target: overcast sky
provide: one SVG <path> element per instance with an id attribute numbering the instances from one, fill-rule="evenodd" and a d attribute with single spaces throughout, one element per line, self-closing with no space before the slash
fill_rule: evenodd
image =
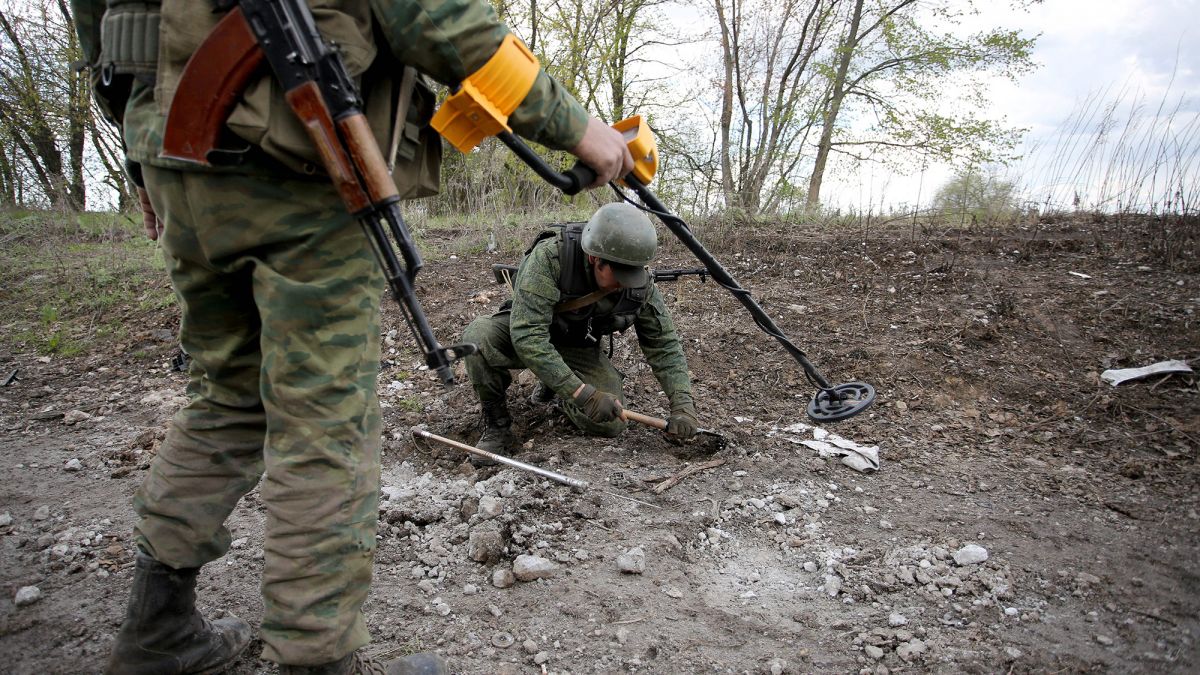
<path id="1" fill-rule="evenodd" d="M 1053 161 L 1056 154 L 1050 147 L 1062 136 L 1062 125 L 1087 101 L 1099 96 L 1108 101 L 1121 97 L 1128 104 L 1140 95 L 1144 103 L 1141 117 L 1146 121 L 1164 98 L 1173 106 L 1182 98 L 1185 106 L 1173 120 L 1176 129 L 1194 119 L 1200 106 L 1200 0 L 1048 0 L 1025 11 L 1014 11 L 1002 3 L 979 3 L 984 11 L 963 26 L 974 31 L 997 26 L 1020 30 L 1027 36 L 1039 35 L 1033 57 L 1040 67 L 1014 84 L 1005 80 L 994 81 L 991 96 L 994 114 L 1005 117 L 1014 126 L 1029 128 L 1025 153 L 1030 159 L 1013 167 L 1012 173 L 1033 191 L 1044 194 L 1049 184 L 1067 179 Z M 832 196 L 843 207 L 877 203 L 882 193 L 885 202 L 913 202 L 920 181 L 923 203 L 950 174 L 949 167 L 934 167 L 920 180 L 920 175 L 904 176 L 880 169 L 860 171 L 858 177 L 844 176 Z M 1128 115 L 1119 109 L 1117 121 L 1123 124 Z M 1094 125 L 1081 133 L 1094 137 Z"/>

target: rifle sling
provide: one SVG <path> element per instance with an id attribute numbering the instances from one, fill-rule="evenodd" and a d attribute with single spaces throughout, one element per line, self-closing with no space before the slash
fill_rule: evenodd
<path id="1" fill-rule="evenodd" d="M 554 313 L 558 313 L 574 311 L 595 303 L 615 291 L 600 289 L 587 295 L 568 301 L 557 304 L 554 308 Z"/>

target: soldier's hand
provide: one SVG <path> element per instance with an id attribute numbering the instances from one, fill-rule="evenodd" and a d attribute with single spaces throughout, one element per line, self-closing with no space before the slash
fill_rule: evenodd
<path id="1" fill-rule="evenodd" d="M 591 385 L 583 384 L 574 395 L 574 401 L 592 421 L 601 424 L 609 422 L 619 417 L 622 407 L 620 400 L 617 396 L 597 389 Z"/>
<path id="2" fill-rule="evenodd" d="M 622 134 L 595 117 L 590 117 L 586 131 L 580 143 L 569 151 L 585 164 L 596 172 L 597 178 L 587 189 L 603 186 L 613 179 L 623 177 L 632 171 L 634 163 Z"/>
<path id="3" fill-rule="evenodd" d="M 152 240 L 157 240 L 163 231 L 163 222 L 158 218 L 152 205 L 147 191 L 143 187 L 138 187 L 137 191 L 143 218 L 143 225 L 147 236 Z"/>
<path id="4" fill-rule="evenodd" d="M 668 424 L 666 430 L 668 434 L 684 439 L 689 439 L 696 435 L 699 428 L 699 424 L 693 407 L 691 405 L 672 410 L 671 414 L 667 419 Z"/>

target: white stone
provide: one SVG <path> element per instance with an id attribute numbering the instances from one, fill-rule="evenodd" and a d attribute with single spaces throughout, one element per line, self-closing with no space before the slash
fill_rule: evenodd
<path id="1" fill-rule="evenodd" d="M 841 592 L 842 586 L 842 580 L 838 577 L 834 575 L 826 575 L 824 581 L 823 590 L 831 597 L 836 597 Z"/>
<path id="2" fill-rule="evenodd" d="M 620 572 L 632 574 L 641 574 L 644 572 L 646 563 L 644 550 L 640 547 L 635 547 L 617 557 L 616 561 L 617 567 Z"/>
<path id="3" fill-rule="evenodd" d="M 26 606 L 34 603 L 41 599 L 42 593 L 38 587 L 34 586 L 26 586 L 19 589 L 15 595 L 14 602 L 15 606 Z"/>
<path id="4" fill-rule="evenodd" d="M 877 660 L 884 658 L 884 650 L 878 646 L 870 645 L 866 645 L 864 648 L 865 653 L 869 658 Z"/>
<path id="5" fill-rule="evenodd" d="M 72 425 L 91 419 L 91 415 L 85 412 L 78 410 L 72 410 L 65 413 L 63 420 L 65 424 Z"/>
<path id="6" fill-rule="evenodd" d="M 918 639 L 914 639 L 908 642 L 902 643 L 896 650 L 897 654 L 905 661 L 909 661 L 919 656 L 927 651 L 927 647 L 924 642 Z"/>
<path id="7" fill-rule="evenodd" d="M 33 515 L 33 520 L 37 521 L 46 520 L 50 515 L 49 506 L 43 505 L 36 509 Z"/>
<path id="8" fill-rule="evenodd" d="M 557 573 L 559 566 L 550 560 L 537 556 L 524 554 L 517 557 L 513 565 L 513 574 L 518 581 L 531 581 L 544 578 L 551 578 Z"/>
<path id="9" fill-rule="evenodd" d="M 230 545 L 232 549 L 240 549 L 245 547 L 248 541 L 248 537 L 240 537 L 233 540 Z"/>
<path id="10" fill-rule="evenodd" d="M 775 513 L 773 517 L 775 522 L 780 525 L 786 525 L 787 521 L 786 516 L 782 513 Z"/>
<path id="11" fill-rule="evenodd" d="M 902 614 L 893 612 L 889 616 L 888 623 L 889 621 L 889 626 L 896 627 L 902 626 L 908 624 L 908 619 Z"/>
<path id="12" fill-rule="evenodd" d="M 962 566 L 981 563 L 988 560 L 989 555 L 987 550 L 983 547 L 975 544 L 969 544 L 964 546 L 954 553 L 953 557 L 956 564 Z"/>
<path id="13" fill-rule="evenodd" d="M 1004 609 L 1004 613 L 1006 616 L 1013 617 L 1017 616 L 1019 614 L 1019 610 L 1014 607 L 1008 607 Z"/>
<path id="14" fill-rule="evenodd" d="M 484 519 L 491 519 L 496 517 L 503 513 L 505 508 L 504 500 L 499 498 L 488 496 L 484 496 L 479 500 L 478 514 Z"/>
<path id="15" fill-rule="evenodd" d="M 1110 646 L 1114 644 L 1114 640 L 1110 637 L 1103 635 L 1096 635 L 1095 638 L 1096 642 L 1102 645 L 1106 646 Z"/>
<path id="16" fill-rule="evenodd" d="M 10 513 L 6 512 L 0 515 L 0 527 L 7 527 L 12 525 L 13 519 Z"/>
<path id="17" fill-rule="evenodd" d="M 473 595 L 479 592 L 478 587 L 473 584 L 465 584 L 462 590 L 464 595 Z"/>
<path id="18" fill-rule="evenodd" d="M 538 665 L 542 665 L 549 661 L 551 657 L 548 652 L 543 651 L 537 653 L 533 658 L 534 663 Z"/>
<path id="19" fill-rule="evenodd" d="M 813 573 L 817 571 L 818 567 L 816 563 L 812 561 L 807 561 L 803 564 L 803 568 L 806 572 Z"/>
<path id="20" fill-rule="evenodd" d="M 782 675 L 785 671 L 787 667 L 787 662 L 779 659 L 774 659 L 770 662 L 769 669 L 771 675 Z"/>
<path id="21" fill-rule="evenodd" d="M 511 570 L 503 568 L 494 571 L 491 578 L 491 582 L 495 587 L 503 589 L 511 587 L 515 582 L 515 576 Z"/>
<path id="22" fill-rule="evenodd" d="M 76 472 L 80 471 L 84 468 L 82 462 L 77 458 L 73 458 L 67 462 L 64 467 L 64 470 L 70 472 Z"/>

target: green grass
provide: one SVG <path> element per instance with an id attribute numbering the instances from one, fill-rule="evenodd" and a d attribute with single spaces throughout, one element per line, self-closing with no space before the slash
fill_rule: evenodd
<path id="1" fill-rule="evenodd" d="M 145 325 L 148 312 L 170 311 L 175 302 L 157 245 L 145 237 L 139 224 L 119 213 L 61 213 L 48 211 L 0 210 L 0 324 L 8 328 L 0 334 L 0 342 L 10 348 L 68 357 L 105 349 L 128 337 L 128 325 Z"/>

